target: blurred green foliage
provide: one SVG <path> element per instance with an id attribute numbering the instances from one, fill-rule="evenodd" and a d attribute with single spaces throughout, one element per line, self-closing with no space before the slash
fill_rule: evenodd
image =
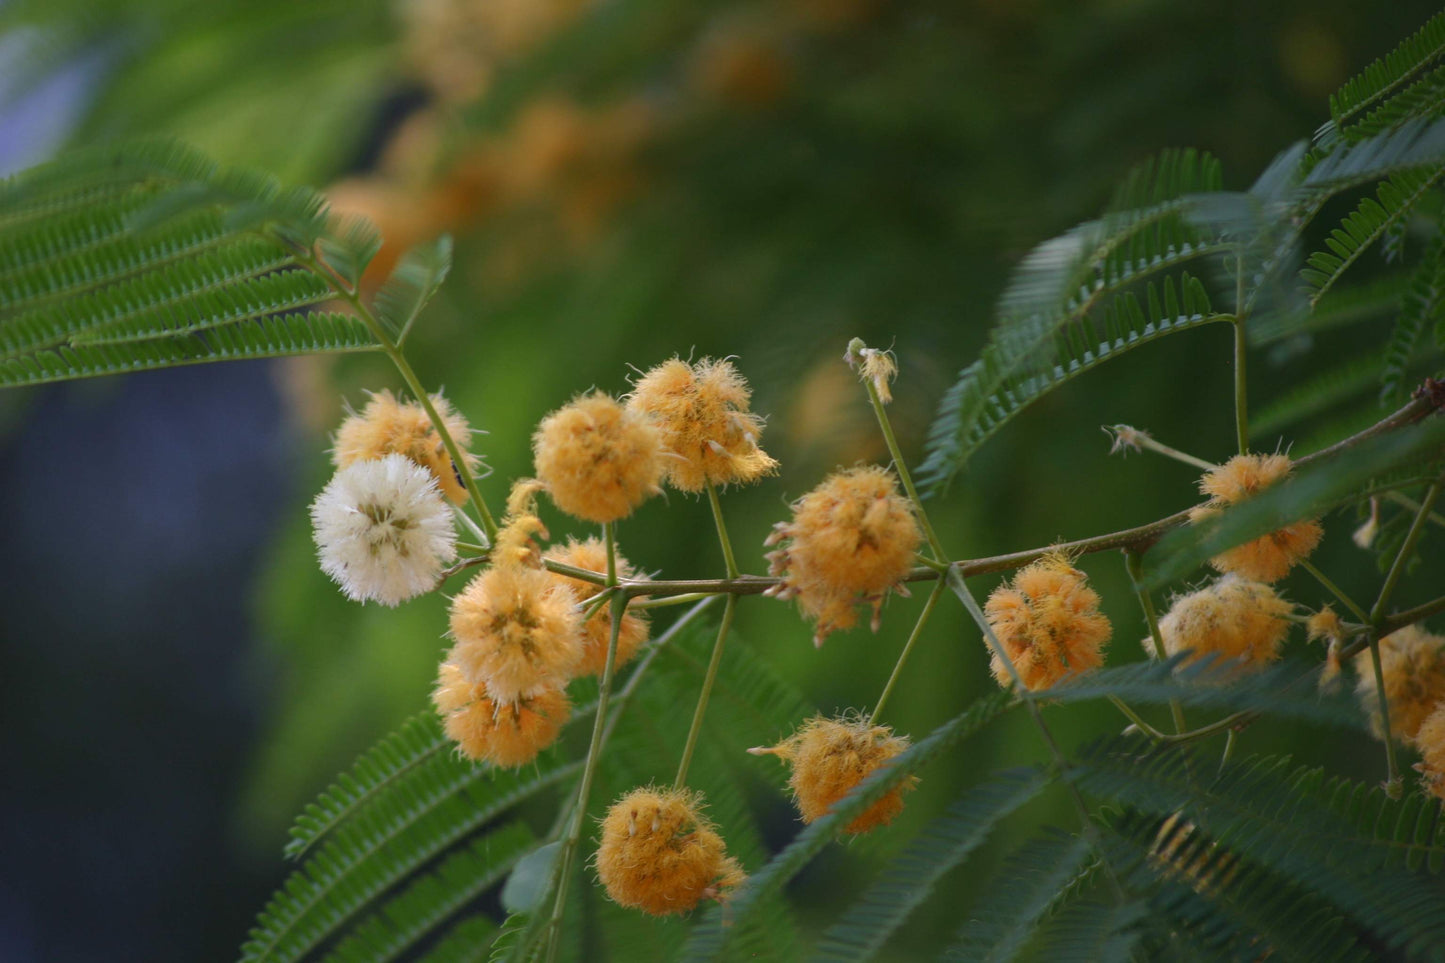
<path id="1" fill-rule="evenodd" d="M 673 355 L 735 355 L 769 421 L 763 444 L 784 464 L 781 476 L 724 499 L 745 571 L 763 571 L 761 542 L 788 503 L 834 466 L 883 453 L 861 391 L 839 359 L 851 336 L 894 347 L 902 364 L 893 412 L 906 451 L 917 454 L 940 392 L 981 346 L 1006 272 L 1033 244 L 1095 213 L 1126 169 L 1165 145 L 1201 146 L 1223 159 L 1227 187 L 1246 186 L 1274 155 L 1324 119 L 1326 94 L 1433 12 L 1431 4 L 1320 2 L 1190 4 L 1157 0 L 914 2 L 791 0 L 787 3 L 523 0 L 408 0 L 368 2 L 13 0 L 0 9 L 0 24 L 40 26 L 29 68 L 37 78 L 77 57 L 98 57 L 105 67 L 74 143 L 165 132 L 193 142 L 225 163 L 261 165 L 287 180 L 334 188 L 336 206 L 372 216 L 390 242 L 381 260 L 445 230 L 457 235 L 456 268 L 407 345 L 417 371 L 488 433 L 475 441 L 493 471 L 482 487 L 498 504 L 509 480 L 530 473 L 529 436 L 539 417 L 588 387 L 624 392 L 629 372 Z M 352 756 L 424 704 L 444 645 L 445 599 L 433 595 L 394 611 L 347 603 L 316 568 L 304 504 L 327 475 L 327 434 L 366 390 L 395 384 L 384 358 L 276 364 L 299 438 L 294 510 L 274 539 L 257 598 L 264 657 L 284 666 L 267 736 L 257 750 L 236 817 L 249 845 L 275 853 L 288 819 Z M 1045 399 L 984 448 L 936 509 L 935 521 L 952 553 L 984 556 L 1151 521 L 1194 500 L 1194 470 L 1144 455 L 1112 459 L 1098 425 L 1129 421 L 1207 459 L 1233 451 L 1229 338 L 1225 328 L 1206 328 L 1142 351 Z M 869 704 L 884 681 L 919 603 L 892 600 L 879 635 L 855 629 L 816 651 L 791 606 L 751 600 L 740 609 L 739 635 L 823 709 Z M 984 647 L 952 606 L 935 617 L 889 714 L 900 731 L 927 731 L 991 686 Z M 680 578 L 717 574 L 706 504 L 675 495 L 648 504 L 621 527 L 621 548 L 638 566 Z M 910 834 L 979 774 L 1036 754 L 1036 734 L 1016 716 L 957 771 L 931 771 L 901 822 Z M 831 919 L 887 845 L 867 838 L 820 860 L 798 888 L 805 918 Z M 1379 770 L 1374 745 L 1275 726 L 1247 734 L 1247 751 L 1286 750 L 1361 777 Z M 1260 405 L 1360 345 L 1359 333 L 1320 333 L 1316 352 L 1259 353 L 1251 382 Z M 1136 659 L 1143 628 L 1120 558 L 1102 554 L 1083 561 L 1116 627 L 1115 658 Z M 1334 517 L 1318 563 L 1349 589 L 1370 584 L 1372 565 L 1343 536 L 1353 519 Z M 1058 709 L 1067 748 L 1120 723 L 1107 706 Z M 1017 835 L 993 840 L 950 899 L 965 904 Z M 920 918 L 894 959 L 946 936 L 954 921 L 947 911 Z M 776 832 L 792 816 L 761 785 L 753 787 Z M 1029 807 L 1008 826 L 1057 817 L 1057 799 Z M 556 514 L 545 516 L 555 538 L 575 529 Z"/>

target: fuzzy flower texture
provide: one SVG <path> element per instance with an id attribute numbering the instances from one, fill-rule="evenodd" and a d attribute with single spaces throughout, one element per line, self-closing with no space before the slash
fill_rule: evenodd
<path id="1" fill-rule="evenodd" d="M 632 790 L 611 806 L 601 825 L 601 841 L 596 856 L 596 871 L 610 898 L 621 905 L 659 916 L 691 912 L 703 898 L 720 899 L 725 891 L 741 883 L 745 876 L 735 860 L 727 856 L 724 841 L 701 811 L 701 796 L 686 790 L 643 787 Z"/>
<path id="2" fill-rule="evenodd" d="M 1277 595 L 1269 585 L 1231 574 L 1218 579 L 1210 585 L 1175 599 L 1168 613 L 1159 620 L 1159 629 L 1167 655 L 1192 652 L 1188 664 L 1207 657 L 1236 662 L 1235 671 L 1259 668 L 1275 660 L 1289 627 L 1288 618 L 1294 607 Z"/>
<path id="3" fill-rule="evenodd" d="M 809 720 L 791 736 L 774 747 L 758 747 L 748 750 L 753 755 L 773 755 L 792 766 L 789 783 L 803 822 L 811 823 L 829 812 L 833 805 L 876 770 L 888 764 L 910 746 L 907 738 L 894 735 L 891 729 L 860 718 L 827 718 L 820 716 Z M 910 775 L 843 828 L 848 834 L 860 834 L 892 821 L 903 809 L 903 794 L 915 786 L 918 780 Z"/>
<path id="4" fill-rule="evenodd" d="M 1318 520 L 1305 520 L 1289 525 L 1244 544 L 1233 547 L 1210 559 L 1211 566 L 1222 573 L 1231 573 L 1259 582 L 1272 583 L 1284 577 L 1295 564 L 1309 555 L 1321 540 L 1323 532 Z M 1218 514 L 1225 508 L 1239 503 L 1288 476 L 1292 469 L 1292 462 L 1285 454 L 1249 455 L 1234 456 L 1225 464 L 1206 473 L 1200 481 L 1200 491 L 1210 497 L 1209 501 L 1192 509 L 1189 514 L 1191 522 L 1197 524 Z"/>
<path id="5" fill-rule="evenodd" d="M 446 497 L 459 505 L 467 500 L 467 493 L 441 438 L 421 404 L 400 402 L 386 389 L 373 394 L 361 413 L 349 415 L 336 434 L 332 458 L 339 469 L 355 463 L 382 458 L 390 454 L 402 455 L 429 471 Z M 453 441 L 461 452 L 469 470 L 475 473 L 481 461 L 466 449 L 471 432 L 465 417 L 453 410 L 449 402 L 439 394 L 430 399 Z"/>
<path id="6" fill-rule="evenodd" d="M 705 358 L 693 365 L 676 357 L 649 370 L 638 379 L 627 399 L 628 408 L 651 421 L 662 432 L 662 442 L 669 455 L 663 468 L 666 482 L 680 491 L 698 493 L 706 488 L 753 482 L 776 471 L 777 463 L 758 446 L 763 420 L 749 410 L 751 392 L 745 380 L 729 361 Z"/>
<path id="7" fill-rule="evenodd" d="M 339 470 L 310 507 L 313 530 L 322 570 L 339 584 L 346 596 L 358 601 L 375 600 L 389 607 L 436 587 L 443 565 L 455 557 L 455 537 L 450 510 L 439 493 L 434 475 L 401 454 L 391 454 L 379 459 L 355 462 Z"/>
<path id="8" fill-rule="evenodd" d="M 1047 689 L 1065 677 L 1098 668 L 1103 662 L 1103 648 L 1112 636 L 1112 626 L 1098 610 L 1100 599 L 1095 591 L 1087 586 L 1085 574 L 1073 566 L 1067 555 L 1053 552 L 1017 572 L 1011 581 L 1000 586 L 988 598 L 984 614 L 1023 684 L 1029 690 Z M 1008 688 L 1013 684 L 1013 675 L 997 651 L 992 654 L 991 671 L 1001 687 Z"/>
<path id="9" fill-rule="evenodd" d="M 781 577 L 781 584 L 767 593 L 783 599 L 796 597 L 804 614 L 816 621 L 815 644 L 821 646 L 829 632 L 851 628 L 856 622 L 856 606 L 861 602 L 872 605 L 875 632 L 882 603 L 889 588 L 902 591 L 901 580 L 908 574 L 922 537 L 910 502 L 900 494 L 894 474 L 878 466 L 863 466 L 836 473 L 794 504 L 792 522 L 778 523 L 765 544 L 782 546 L 770 554 L 770 574 Z"/>
<path id="10" fill-rule="evenodd" d="M 540 424 L 533 438 L 535 471 L 559 509 L 579 519 L 604 524 L 626 517 L 645 499 L 660 492 L 659 483 L 662 472 L 662 436 L 649 421 L 600 391 L 578 398 L 549 415 Z"/>
<path id="11" fill-rule="evenodd" d="M 1410 625 L 1382 638 L 1379 643 L 1380 659 L 1392 736 L 1407 744 L 1414 744 L 1427 719 L 1445 698 L 1445 637 L 1431 633 L 1417 625 Z M 1357 693 L 1361 705 L 1367 712 L 1374 735 L 1384 738 L 1372 654 L 1366 649 L 1356 654 L 1354 664 L 1359 678 Z"/>
<path id="12" fill-rule="evenodd" d="M 609 606 L 603 606 L 583 624 L 583 653 L 576 671 L 578 675 L 602 675 L 610 642 L 611 620 Z M 605 544 L 599 539 L 594 537 L 584 540 L 569 539 L 565 545 L 548 550 L 546 556 L 548 560 L 599 573 L 605 573 L 607 567 Z M 639 596 L 630 599 L 619 628 L 615 666 L 621 666 L 632 659 L 649 636 L 649 626 L 646 610 L 633 610 L 632 605 L 646 598 Z M 601 589 L 593 583 L 553 573 L 551 577 L 569 591 L 578 604 L 593 596 Z M 616 558 L 617 575 L 623 579 L 633 578 L 635 572 L 626 559 L 619 554 Z"/>

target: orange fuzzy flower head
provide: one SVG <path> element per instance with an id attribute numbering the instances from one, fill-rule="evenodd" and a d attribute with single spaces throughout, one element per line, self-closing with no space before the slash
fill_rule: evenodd
<path id="1" fill-rule="evenodd" d="M 430 471 L 442 491 L 453 503 L 463 504 L 468 498 L 466 490 L 440 436 L 421 405 L 414 402 L 401 403 L 386 389 L 373 394 L 361 413 L 349 415 L 336 434 L 332 460 L 339 469 L 356 462 L 379 459 L 391 453 L 401 454 Z M 431 400 L 448 433 L 461 452 L 469 470 L 475 473 L 480 464 L 479 458 L 467 450 L 471 432 L 465 418 L 454 410 L 443 396 L 434 394 Z"/>
<path id="2" fill-rule="evenodd" d="M 1415 737 L 1415 743 L 1423 759 L 1414 768 L 1421 773 L 1423 789 L 1445 800 L 1445 699 L 1436 704 L 1432 711 L 1422 722 Z"/>
<path id="3" fill-rule="evenodd" d="M 1269 585 L 1228 574 L 1204 588 L 1176 599 L 1168 612 L 1159 622 L 1160 633 L 1167 653 L 1172 656 L 1185 651 L 1193 651 L 1190 663 L 1207 656 L 1238 661 L 1245 668 L 1258 668 L 1275 660 L 1289 626 L 1287 618 L 1294 606 L 1278 596 Z"/>
<path id="4" fill-rule="evenodd" d="M 789 783 L 802 820 L 811 823 L 826 814 L 834 804 L 877 769 L 886 765 L 910 746 L 907 738 L 894 735 L 890 727 L 873 724 L 862 718 L 827 718 L 819 716 L 809 720 L 789 738 L 773 747 L 758 747 L 748 751 L 754 755 L 770 754 L 793 765 Z M 860 834 L 892 821 L 903 809 L 903 793 L 913 788 L 918 779 L 911 776 L 899 782 L 895 788 L 850 822 L 843 831 L 852 834 Z"/>
<path id="5" fill-rule="evenodd" d="M 701 795 L 684 790 L 644 787 L 632 790 L 612 805 L 601 824 L 601 841 L 596 857 L 596 869 L 609 897 L 619 904 L 658 916 L 690 912 L 704 898 L 720 899 L 722 892 L 741 883 L 745 876 L 735 860 L 727 856 L 723 840 L 701 811 Z"/>
<path id="6" fill-rule="evenodd" d="M 649 421 L 602 392 L 580 397 L 544 418 L 532 439 L 536 472 L 559 509 L 575 517 L 598 523 L 613 522 L 628 515 L 645 499 L 660 492 L 659 482 L 663 468 L 661 436 Z"/>
<path id="7" fill-rule="evenodd" d="M 1222 573 L 1233 573 L 1255 581 L 1271 583 L 1283 578 L 1296 563 L 1310 554 L 1321 540 L 1323 532 L 1318 520 L 1305 520 L 1289 525 L 1244 544 L 1233 547 L 1210 559 L 1211 566 Z M 1240 502 L 1287 476 L 1293 467 L 1290 458 L 1281 454 L 1267 455 L 1237 455 L 1223 465 L 1207 472 L 1200 481 L 1201 492 L 1211 497 L 1209 501 L 1190 510 L 1190 521 L 1197 524 L 1220 513 L 1224 508 Z"/>
<path id="8" fill-rule="evenodd" d="M 693 365 L 675 358 L 650 369 L 638 379 L 627 400 L 628 407 L 649 418 L 661 430 L 664 445 L 671 455 L 665 466 L 665 481 L 684 492 L 702 492 L 709 484 L 716 487 L 751 482 L 776 471 L 777 462 L 758 447 L 763 419 L 749 411 L 751 390 L 731 362 L 705 358 Z"/>
<path id="9" fill-rule="evenodd" d="M 485 685 L 468 682 L 460 669 L 449 663 L 441 663 L 438 683 L 432 695 L 433 702 L 443 721 L 445 734 L 457 744 L 459 752 L 469 758 L 503 767 L 514 767 L 532 761 L 540 751 L 555 742 L 570 713 L 570 702 L 561 688 L 542 689 L 518 701 L 498 703 L 489 696 Z"/>
<path id="10" fill-rule="evenodd" d="M 605 605 L 583 624 L 583 654 L 576 675 L 601 675 L 604 671 L 610 639 L 611 624 L 610 607 Z M 607 567 L 605 545 L 596 537 L 581 541 L 569 538 L 566 545 L 549 550 L 546 557 L 553 561 L 599 573 L 605 573 Z M 631 603 L 640 600 L 640 596 L 631 600 L 620 625 L 615 663 L 619 667 L 631 659 L 649 636 L 649 625 L 645 610 L 632 610 Z M 554 573 L 552 577 L 566 587 L 578 603 L 594 596 L 601 590 L 598 585 Z M 619 554 L 616 559 L 617 574 L 622 579 L 633 578 L 634 572 L 628 561 Z"/>
<path id="11" fill-rule="evenodd" d="M 1409 744 L 1415 740 L 1425 719 L 1445 696 L 1445 637 L 1429 633 L 1417 625 L 1410 625 L 1382 638 L 1379 643 L 1382 674 L 1389 710 L 1392 736 Z M 1362 705 L 1369 713 L 1372 730 L 1377 737 L 1383 738 L 1373 661 L 1370 651 L 1363 650 L 1355 656 L 1355 668 L 1360 677 L 1357 690 Z"/>
<path id="12" fill-rule="evenodd" d="M 515 702 L 550 688 L 562 687 L 572 677 L 583 653 L 580 617 L 573 595 L 546 571 L 520 566 L 493 567 L 477 575 L 453 601 L 450 615 L 450 631 L 455 643 L 446 660 L 458 667 L 468 682 L 485 684 L 489 695 L 498 702 Z"/>
<path id="13" fill-rule="evenodd" d="M 866 601 L 873 606 L 875 631 L 881 604 L 888 589 L 898 587 L 909 570 L 922 537 L 910 503 L 899 492 L 894 474 L 878 466 L 863 466 L 836 473 L 795 503 L 792 522 L 778 523 L 766 544 L 784 544 L 769 555 L 771 574 L 782 577 L 782 584 L 768 593 L 783 599 L 796 597 L 804 614 L 816 621 L 815 644 L 820 645 L 831 631 L 851 628 L 856 622 L 855 605 Z"/>
<path id="14" fill-rule="evenodd" d="M 1086 575 L 1074 567 L 1063 553 L 1051 553 L 1017 572 L 1011 581 L 996 588 L 984 606 L 988 621 L 1025 687 L 1031 690 L 1046 689 L 1065 677 L 1098 668 L 1103 662 L 1103 648 L 1113 633 L 1108 619 L 1098 611 L 1099 595 L 1086 584 Z M 998 652 L 992 653 L 991 670 L 1001 687 L 1008 688 L 1014 683 L 1012 675 Z"/>

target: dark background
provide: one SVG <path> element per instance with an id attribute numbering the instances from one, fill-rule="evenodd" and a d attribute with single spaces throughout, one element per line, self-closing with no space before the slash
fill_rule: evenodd
<path id="1" fill-rule="evenodd" d="M 735 355 L 769 421 L 764 444 L 784 473 L 725 499 L 744 569 L 763 571 L 761 540 L 788 503 L 834 466 L 881 454 L 861 392 L 839 359 L 850 336 L 894 347 L 902 366 L 892 415 L 914 464 L 939 395 L 982 345 L 1006 273 L 1032 245 L 1096 213 L 1127 169 L 1165 146 L 1200 146 L 1223 159 L 1228 188 L 1245 188 L 1273 156 L 1327 119 L 1327 94 L 1435 12 L 1429 3 L 1271 3 L 803 0 L 767 4 L 460 0 L 444 4 L 238 2 L 10 3 L 0 8 L 0 162 L 14 168 L 60 148 L 147 133 L 177 133 L 227 162 L 265 166 L 291 181 L 333 187 L 337 205 L 371 215 L 392 242 L 380 258 L 446 230 L 458 235 L 456 270 L 411 340 L 414 366 L 487 432 L 476 444 L 494 471 L 482 488 L 500 506 L 509 479 L 530 472 L 528 438 L 537 419 L 581 389 L 626 390 L 627 364 L 646 367 L 676 353 Z M 397 385 L 381 358 L 211 367 L 9 393 L 0 406 L 0 960 L 205 960 L 231 957 L 284 867 L 279 852 L 289 818 L 362 748 L 423 705 L 443 642 L 445 600 L 434 596 L 393 611 L 345 603 L 315 567 L 304 507 L 328 476 L 327 435 L 363 389 Z M 1146 347 L 1054 394 L 986 445 L 934 515 L 951 553 L 982 556 L 1142 523 L 1191 503 L 1195 470 L 1148 456 L 1110 457 L 1098 425 L 1127 421 L 1210 460 L 1233 453 L 1229 330 L 1219 325 Z M 741 606 L 738 634 L 825 710 L 873 701 L 920 602 L 891 603 L 883 632 L 838 634 L 818 653 L 792 608 L 762 601 Z M 931 624 L 889 713 L 899 730 L 924 733 L 992 684 L 978 635 L 948 606 Z M 650 503 L 622 528 L 622 548 L 638 565 L 679 577 L 716 575 L 706 505 L 677 495 Z M 1039 750 L 1032 730 L 1009 724 L 972 743 L 966 764 L 929 774 L 903 821 L 914 829 L 966 782 Z M 1382 776 L 1381 752 L 1366 738 L 1272 726 L 1249 731 L 1240 751 L 1287 751 L 1364 779 Z M 1385 336 L 1370 326 L 1252 358 L 1256 411 L 1301 378 Z M 794 889 L 806 919 L 827 921 L 888 846 L 842 849 Z M 1068 812 L 1044 804 L 951 880 L 947 906 L 919 919 L 916 944 L 948 930 L 1013 834 Z M 1114 623 L 1116 659 L 1136 659 L 1143 628 L 1118 556 L 1084 559 Z M 1350 591 L 1377 584 L 1373 561 L 1348 542 L 1353 517 L 1331 517 L 1318 562 Z M 1347 409 L 1255 437 L 1256 448 L 1316 448 L 1339 414 L 1372 416 L 1372 392 Z M 1106 706 L 1055 710 L 1067 745 L 1122 724 Z M 762 812 L 771 842 L 782 843 L 795 827 L 781 803 Z M 1313 606 L 1319 590 L 1292 579 L 1285 589 Z"/>

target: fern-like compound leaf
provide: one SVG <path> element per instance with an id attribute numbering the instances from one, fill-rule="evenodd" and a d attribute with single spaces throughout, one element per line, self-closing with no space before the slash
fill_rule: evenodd
<path id="1" fill-rule="evenodd" d="M 1370 64 L 1358 75 L 1350 79 L 1330 99 L 1330 111 L 1334 123 L 1338 126 L 1380 103 L 1445 54 L 1445 13 L 1436 15 L 1388 54 Z"/>
<path id="2" fill-rule="evenodd" d="M 951 869 L 961 863 L 986 839 L 997 822 L 1033 798 L 1050 782 L 1047 774 L 1034 766 L 1006 771 L 963 794 L 944 815 L 924 830 L 884 869 L 861 898 L 826 933 L 811 959 L 817 963 L 869 960 L 915 909 L 927 899 L 938 880 Z"/>
<path id="3" fill-rule="evenodd" d="M 899 755 L 888 765 L 872 773 L 824 815 L 812 823 L 737 890 L 725 908 L 710 909 L 690 934 L 681 958 L 689 963 L 723 959 L 739 930 L 776 897 L 777 892 L 835 837 L 842 828 L 889 792 L 902 780 L 1005 712 L 1013 702 L 1005 692 L 990 693 Z"/>

